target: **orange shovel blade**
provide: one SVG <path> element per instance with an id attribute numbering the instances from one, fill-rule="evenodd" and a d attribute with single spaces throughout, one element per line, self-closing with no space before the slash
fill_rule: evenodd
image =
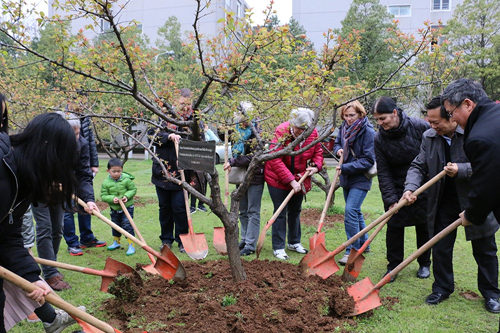
<path id="1" fill-rule="evenodd" d="M 213 245 L 217 253 L 223 255 L 227 255 L 227 246 L 225 240 L 225 228 L 223 227 L 214 227 L 213 241 Z"/>
<path id="2" fill-rule="evenodd" d="M 382 305 L 380 301 L 379 295 L 379 290 L 373 290 L 374 285 L 369 278 L 365 278 L 349 287 L 347 289 L 348 294 L 353 297 L 355 303 L 355 307 L 354 312 L 350 315 L 358 315 L 378 307 Z"/>
<path id="3" fill-rule="evenodd" d="M 304 256 L 300 263 L 304 274 L 308 276 L 313 275 L 317 275 L 325 279 L 339 270 L 339 268 L 333 257 L 328 260 L 324 261 L 323 260 L 329 253 L 324 245 L 320 243 L 314 249 Z"/>
<path id="4" fill-rule="evenodd" d="M 154 266 L 154 264 L 150 264 L 142 266 L 142 269 L 148 273 L 156 275 L 158 275 L 160 274 L 156 269 Z"/>
<path id="5" fill-rule="evenodd" d="M 348 260 L 345 266 L 342 278 L 344 281 L 348 281 L 352 282 L 356 280 L 360 273 L 362 266 L 363 262 L 365 261 L 365 257 L 361 254 L 358 255 L 358 251 L 356 249 L 352 248 L 350 252 Z M 353 260 L 353 259 L 354 257 L 357 257 Z"/>
<path id="6" fill-rule="evenodd" d="M 312 236 L 310 237 L 309 241 L 309 245 L 310 251 L 314 250 L 315 247 L 319 245 L 317 244 L 325 244 L 325 233 L 323 232 L 317 232 Z"/>
<path id="7" fill-rule="evenodd" d="M 78 317 L 72 316 L 78 324 L 81 327 L 83 332 L 88 333 L 105 333 L 105 332 L 80 319 Z M 118 330 L 114 328 L 113 328 L 116 333 L 120 333 L 122 332 Z"/>
<path id="8" fill-rule="evenodd" d="M 102 280 L 100 290 L 104 292 L 108 291 L 109 284 L 113 282 L 118 275 L 120 275 L 134 272 L 133 268 L 123 263 L 108 257 L 106 260 L 105 266 L 103 272 L 113 275 L 113 277 L 102 276 Z"/>
<path id="9" fill-rule="evenodd" d="M 203 259 L 207 256 L 208 252 L 208 247 L 206 239 L 204 233 L 196 233 L 192 234 L 188 233 L 188 234 L 179 235 L 185 250 L 189 257 L 195 260 L 199 260 Z"/>
<path id="10" fill-rule="evenodd" d="M 168 280 L 172 279 L 177 280 L 184 280 L 186 276 L 186 273 L 183 266 L 175 255 L 167 246 L 163 246 L 161 251 L 161 255 L 156 257 L 157 259 L 154 267 L 160 274 L 164 278 Z"/>

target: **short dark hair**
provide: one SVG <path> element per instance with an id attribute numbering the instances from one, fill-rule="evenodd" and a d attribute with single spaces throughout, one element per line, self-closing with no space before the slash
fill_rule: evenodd
<path id="1" fill-rule="evenodd" d="M 107 168 L 108 170 L 112 168 L 110 167 L 113 167 L 117 166 L 123 168 L 123 162 L 118 158 L 111 158 L 108 162 L 107 164 Z"/>
<path id="2" fill-rule="evenodd" d="M 78 162 L 78 146 L 76 137 L 72 128 L 66 120 L 56 113 L 44 113 L 32 119 L 21 133 L 10 136 L 17 168 L 16 174 L 23 192 L 28 194 L 28 198 L 32 201 L 37 201 L 51 205 L 65 202 L 71 207 L 72 198 L 76 188 L 76 180 L 74 171 Z"/>
<path id="3" fill-rule="evenodd" d="M 442 100 L 441 96 L 440 95 L 433 97 L 429 103 L 425 105 L 427 110 L 434 109 L 439 107 L 440 109 L 440 117 L 444 119 L 449 120 L 450 118 L 450 116 L 442 104 L 441 100 Z"/>
<path id="4" fill-rule="evenodd" d="M 399 112 L 399 108 L 398 108 L 395 100 L 390 97 L 386 96 L 383 96 L 378 99 L 375 103 L 373 108 L 373 112 L 381 114 L 386 113 L 392 113 L 394 109 L 397 109 Z"/>
<path id="5" fill-rule="evenodd" d="M 453 81 L 449 84 L 445 89 L 441 96 L 441 102 L 448 101 L 452 106 L 457 106 L 461 103 L 467 98 L 476 103 L 482 98 L 487 97 L 486 93 L 482 87 L 479 83 L 473 80 L 464 78 Z"/>

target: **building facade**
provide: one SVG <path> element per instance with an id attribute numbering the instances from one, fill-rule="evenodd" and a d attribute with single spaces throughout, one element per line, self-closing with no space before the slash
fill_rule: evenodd
<path id="1" fill-rule="evenodd" d="M 133 20 L 137 22 L 139 27 L 144 35 L 154 44 L 157 38 L 158 29 L 163 26 L 170 16 L 176 16 L 181 25 L 181 33 L 192 32 L 193 28 L 192 26 L 195 18 L 196 2 L 192 0 L 121 0 L 114 4 L 113 9 L 117 12 L 117 22 L 125 24 Z M 222 27 L 222 23 L 219 23 L 220 19 L 225 18 L 226 11 L 235 13 L 236 17 L 243 17 L 248 6 L 245 0 L 212 0 L 210 7 L 203 11 L 203 16 L 200 20 L 200 32 L 209 37 L 216 36 Z M 92 22 L 89 18 L 78 18 L 72 22 L 72 32 L 75 33 L 85 26 Z M 53 7 L 54 0 L 49 0 L 49 16 L 62 13 Z M 106 32 L 109 28 L 109 23 L 102 19 L 99 23 L 100 32 Z M 95 33 L 86 31 L 86 37 L 93 38 L 99 31 Z M 127 5 L 122 9 L 118 6 Z M 59 0 L 59 3 L 64 3 L 64 0 Z"/>
<path id="2" fill-rule="evenodd" d="M 345 17 L 349 9 L 352 2 L 351 0 L 293 0 L 292 11 L 293 18 L 299 22 L 305 29 L 308 37 L 314 44 L 315 49 L 320 50 L 325 42 L 324 33 L 330 29 L 334 29 L 341 28 L 342 21 Z M 388 12 L 394 15 L 394 18 L 398 20 L 401 31 L 408 33 L 417 33 L 418 29 L 424 28 L 424 22 L 428 21 L 437 26 L 440 20 L 443 26 L 451 18 L 455 7 L 463 1 L 461 0 L 380 0 L 381 4 L 387 7 Z"/>

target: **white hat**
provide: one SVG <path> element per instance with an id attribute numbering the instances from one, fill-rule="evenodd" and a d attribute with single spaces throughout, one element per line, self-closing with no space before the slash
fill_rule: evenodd
<path id="1" fill-rule="evenodd" d="M 290 116 L 290 124 L 294 126 L 299 128 L 304 129 L 310 126 L 311 126 L 314 116 L 314 111 L 311 110 L 307 108 L 298 108 L 292 110 Z"/>

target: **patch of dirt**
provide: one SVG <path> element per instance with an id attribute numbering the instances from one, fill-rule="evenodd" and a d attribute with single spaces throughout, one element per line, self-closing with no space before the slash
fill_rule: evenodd
<path id="1" fill-rule="evenodd" d="M 301 224 L 313 226 L 317 226 L 320 219 L 322 210 L 316 209 L 305 209 L 301 211 L 300 218 Z M 338 214 L 328 215 L 328 213 L 325 217 L 324 227 L 330 225 L 334 223 L 343 223 L 344 219 L 344 214 Z"/>
<path id="2" fill-rule="evenodd" d="M 341 331 L 344 324 L 356 325 L 355 321 L 346 315 L 353 311 L 354 301 L 347 293 L 339 275 L 334 275 L 325 280 L 315 276 L 306 278 L 302 275 L 299 267 L 288 263 L 264 260 L 242 261 L 248 278 L 244 281 L 236 284 L 232 280 L 228 260 L 222 260 L 202 263 L 190 262 L 182 262 L 188 274 L 186 280 L 179 282 L 168 281 L 158 276 L 146 275 L 143 287 L 131 282 L 125 286 L 136 290 L 127 290 L 127 295 L 137 295 L 136 300 L 132 302 L 119 297 L 105 301 L 103 308 L 109 315 L 111 325 L 125 332 L 191 332 L 330 332 L 337 329 Z"/>
<path id="3" fill-rule="evenodd" d="M 157 200 L 152 198 L 147 199 L 136 195 L 135 197 L 134 195 L 134 206 L 139 207 L 144 207 L 144 206 L 157 203 Z"/>
<path id="4" fill-rule="evenodd" d="M 389 310 L 392 310 L 393 306 L 401 301 L 398 299 L 400 298 L 387 296 L 388 297 L 383 297 L 381 300 L 382 305 L 383 303 L 383 307 Z"/>
<path id="5" fill-rule="evenodd" d="M 96 201 L 96 204 L 101 212 L 107 209 L 109 206 L 106 202 L 100 201 Z"/>
<path id="6" fill-rule="evenodd" d="M 468 300 L 476 300 L 480 298 L 481 298 L 478 294 L 472 291 L 466 291 L 458 293 L 463 297 Z"/>

